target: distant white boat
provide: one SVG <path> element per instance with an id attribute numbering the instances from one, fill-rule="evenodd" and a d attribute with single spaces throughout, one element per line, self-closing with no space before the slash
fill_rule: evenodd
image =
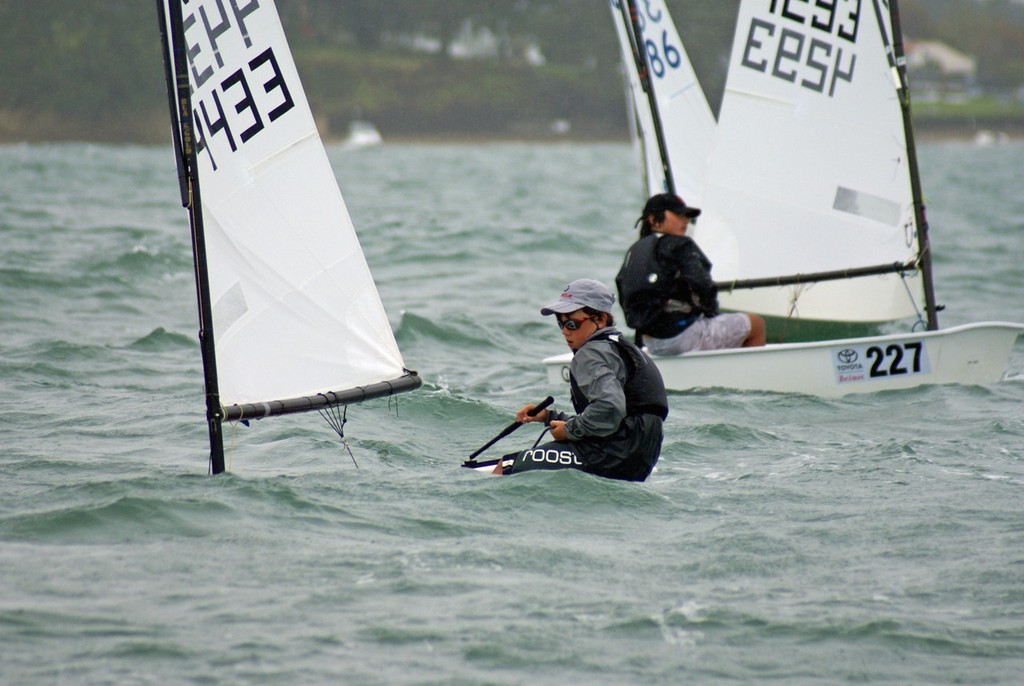
<path id="1" fill-rule="evenodd" d="M 1004 145 L 1009 142 L 1009 136 L 1004 132 L 996 132 L 989 130 L 979 130 L 976 134 L 974 140 L 975 145 L 979 147 L 991 147 L 999 145 Z"/>
<path id="2" fill-rule="evenodd" d="M 370 122 L 363 120 L 354 120 L 350 123 L 348 135 L 342 144 L 346 147 L 368 147 L 381 145 L 383 141 L 382 137 L 378 129 Z"/>

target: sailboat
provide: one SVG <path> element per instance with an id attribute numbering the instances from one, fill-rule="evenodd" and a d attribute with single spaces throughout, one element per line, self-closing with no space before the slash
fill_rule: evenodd
<path id="1" fill-rule="evenodd" d="M 378 129 L 371 122 L 364 120 L 357 119 L 350 122 L 348 130 L 348 134 L 342 143 L 342 147 L 347 149 L 371 147 L 378 146 L 383 143 L 383 139 Z"/>
<path id="2" fill-rule="evenodd" d="M 164 50 L 173 143 L 183 205 L 188 211 L 192 238 L 212 473 L 225 471 L 222 424 L 298 412 L 320 411 L 340 434 L 344 420 L 339 409 L 353 403 L 413 390 L 422 384 L 418 374 L 406 368 L 313 119 L 273 0 L 225 3 L 220 0 L 156 0 Z"/>
<path id="3" fill-rule="evenodd" d="M 664 1 L 609 0 L 629 78 L 631 102 L 644 160 L 644 175 L 648 193 L 673 192 L 704 211 L 689 233 L 711 259 L 723 309 L 758 313 L 767 319 L 770 331 L 843 331 L 843 336 L 817 336 L 750 349 L 721 350 L 655 358 L 669 389 L 712 387 L 834 396 L 945 383 L 982 384 L 1000 381 L 1013 346 L 1024 325 L 1008 322 L 983 322 L 940 330 L 932 280 L 931 252 L 910 114 L 909 90 L 896 0 L 872 0 L 810 4 L 775 0 L 740 0 L 724 95 L 716 121 Z M 544 360 L 550 382 L 567 379 L 569 355 Z M 894 326 L 910 319 L 906 332 L 877 335 L 879 325 Z"/>

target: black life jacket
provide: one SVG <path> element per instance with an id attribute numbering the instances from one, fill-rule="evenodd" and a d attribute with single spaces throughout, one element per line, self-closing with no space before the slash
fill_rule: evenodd
<path id="1" fill-rule="evenodd" d="M 627 367 L 627 379 L 623 388 L 626 402 L 626 415 L 655 414 L 664 420 L 668 414 L 668 405 L 667 396 L 661 375 L 654 363 L 647 354 L 625 339 L 617 332 L 600 332 L 586 341 L 585 345 L 598 341 L 610 341 Z M 573 406 L 577 414 L 581 414 L 590 403 L 581 391 L 574 377 L 570 374 L 571 398 Z"/>
<path id="2" fill-rule="evenodd" d="M 652 234 L 635 242 L 628 251 L 616 279 L 620 302 L 625 313 L 626 323 L 640 334 L 647 334 L 657 338 L 670 338 L 682 332 L 702 314 L 709 316 L 717 315 L 717 294 L 712 285 L 702 292 L 693 284 L 706 283 L 712 265 L 696 244 L 687 236 L 670 236 Z M 673 260 L 674 247 L 679 245 L 679 241 L 689 241 L 687 249 L 696 251 L 699 263 L 705 271 L 702 275 L 683 273 L 684 266 Z"/>

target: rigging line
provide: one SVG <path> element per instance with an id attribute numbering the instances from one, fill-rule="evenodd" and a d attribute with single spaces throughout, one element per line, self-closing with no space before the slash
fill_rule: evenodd
<path id="1" fill-rule="evenodd" d="M 233 461 L 235 438 L 235 433 L 237 429 L 238 422 L 231 422 L 228 450 L 227 456 L 228 458 L 227 471 L 231 471 L 233 468 Z"/>
<path id="2" fill-rule="evenodd" d="M 550 431 L 550 426 L 545 426 L 533 445 L 531 449 L 536 448 L 539 444 L 544 435 Z"/>
<path id="3" fill-rule="evenodd" d="M 334 406 L 330 403 L 330 399 L 327 398 L 326 394 L 320 393 L 317 396 L 325 398 L 325 408 L 318 408 L 318 414 L 320 414 L 336 433 L 343 438 L 343 425 L 339 423 L 333 412 Z"/>
<path id="4" fill-rule="evenodd" d="M 935 330 L 939 329 L 937 312 L 941 309 L 936 302 L 933 279 L 933 269 L 930 248 L 929 229 L 921 184 L 910 104 L 910 89 L 907 77 L 907 67 L 898 4 L 898 0 L 889 0 L 888 4 L 891 33 L 891 45 L 894 64 L 891 68 L 897 91 L 902 116 L 915 218 L 917 229 L 919 262 L 922 278 L 924 302 L 928 323 L 928 330 Z M 882 28 L 882 11 L 877 0 L 875 0 L 876 15 Z M 883 41 L 888 39 L 883 30 Z"/>
<path id="5" fill-rule="evenodd" d="M 913 331 L 917 331 L 919 325 L 923 325 L 926 331 L 928 325 L 927 320 L 920 309 L 912 291 L 908 283 L 907 274 L 908 273 L 902 272 L 900 274 L 901 282 L 907 294 L 909 300 L 914 308 L 917 319 L 912 328 Z"/>
<path id="6" fill-rule="evenodd" d="M 358 464 L 349 443 L 345 437 L 344 432 L 344 426 L 347 422 L 347 411 L 348 405 L 341 405 L 334 403 L 322 409 L 318 409 L 318 412 L 338 435 L 342 445 L 348 453 L 355 467 L 359 468 Z M 317 395 L 324 397 L 327 401 L 327 396 L 321 393 Z"/>
<path id="7" fill-rule="evenodd" d="M 790 300 L 790 309 L 786 319 L 791 319 L 794 315 L 797 309 L 798 300 L 802 296 L 804 291 L 810 284 L 797 284 L 797 286 L 792 289 L 792 294 Z"/>
<path id="8" fill-rule="evenodd" d="M 344 421 L 339 412 L 336 404 L 331 403 L 325 394 L 321 393 L 317 395 L 323 397 L 326 403 L 324 408 L 319 408 L 318 412 L 338 435 L 344 440 L 343 428 L 344 426 Z"/>
<path id="9" fill-rule="evenodd" d="M 389 389 L 388 400 L 388 408 L 389 414 L 392 410 L 392 398 L 394 398 L 394 408 L 395 416 L 398 417 L 398 395 L 394 391 L 393 387 L 390 381 L 385 381 Z M 404 369 L 405 373 L 410 370 Z"/>
<path id="10" fill-rule="evenodd" d="M 338 432 L 338 428 L 334 421 L 334 417 L 329 414 L 329 412 L 319 408 L 318 413 L 328 424 L 335 432 Z"/>

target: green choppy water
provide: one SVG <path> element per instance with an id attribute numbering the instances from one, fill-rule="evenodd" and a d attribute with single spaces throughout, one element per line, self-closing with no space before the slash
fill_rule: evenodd
<path id="1" fill-rule="evenodd" d="M 567 280 L 588 275 L 610 282 L 632 235 L 642 189 L 628 145 L 393 145 L 358 151 L 329 151 L 407 364 L 426 380 L 419 392 L 349 408 L 347 432 L 358 468 L 318 416 L 281 417 L 228 431 L 230 475 L 209 478 L 189 241 L 169 149 L 70 145 L 0 147 L 0 579 L 0 683 L 7 684 L 943 684 L 1019 684 L 1024 667 L 1024 345 L 1017 343 L 1006 381 L 987 387 L 930 387 L 837 400 L 720 391 L 673 394 L 664 451 L 656 473 L 644 484 L 610 482 L 574 472 L 542 472 L 495 480 L 459 469 L 462 459 L 510 422 L 513 409 L 553 392 L 564 402 L 567 389 L 547 386 L 539 360 L 563 349 L 556 329 L 537 311 Z M 1024 200 L 1019 191 L 1024 147 L 931 143 L 921 149 L 944 326 L 989 319 L 1024 321 Z M 533 442 L 535 430 L 524 428 L 495 447 L 510 450 Z"/>

